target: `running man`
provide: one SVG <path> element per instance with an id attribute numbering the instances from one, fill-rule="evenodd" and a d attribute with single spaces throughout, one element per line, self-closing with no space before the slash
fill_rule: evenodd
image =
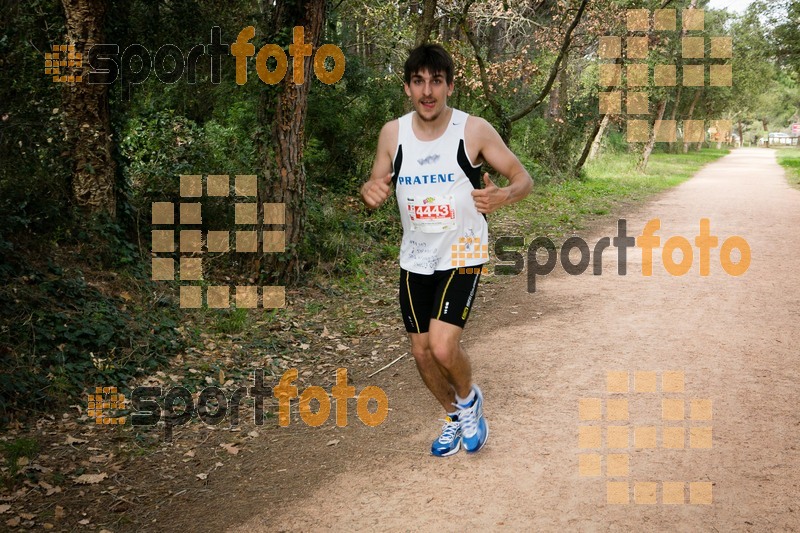
<path id="1" fill-rule="evenodd" d="M 404 66 L 404 88 L 415 110 L 384 125 L 379 136 L 377 151 L 370 178 L 361 188 L 362 199 L 369 208 L 378 208 L 388 198 L 394 185 L 403 228 L 400 256 L 400 307 L 417 367 L 423 381 L 447 413 L 441 434 L 432 444 L 431 453 L 436 456 L 447 456 L 457 453 L 462 445 L 467 452 L 478 452 L 487 441 L 489 429 L 483 414 L 483 394 L 473 382 L 470 363 L 459 341 L 474 300 L 482 266 L 488 256 L 488 235 L 487 214 L 524 198 L 532 188 L 531 177 L 491 125 L 485 120 L 447 106 L 447 99 L 454 90 L 452 57 L 440 45 L 428 44 L 412 50 Z M 481 165 L 484 161 L 509 180 L 509 185 L 499 189 L 485 173 L 481 189 Z M 456 265 L 452 258 L 459 245 L 464 246 L 466 257 Z"/>

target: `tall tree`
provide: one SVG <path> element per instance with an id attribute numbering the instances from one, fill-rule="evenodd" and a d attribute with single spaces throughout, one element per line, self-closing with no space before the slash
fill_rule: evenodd
<path id="1" fill-rule="evenodd" d="M 115 187 L 115 164 L 112 157 L 112 133 L 110 123 L 108 103 L 108 84 L 89 84 L 84 76 L 81 83 L 65 83 L 62 96 L 67 138 L 72 146 L 73 171 L 71 188 L 73 201 L 80 210 L 93 214 L 104 212 L 114 218 L 116 214 Z M 107 7 L 107 0 L 62 0 L 66 16 L 67 43 L 75 46 L 75 51 L 88 51 L 93 44 L 104 43 L 104 24 Z"/>
<path id="2" fill-rule="evenodd" d="M 277 90 L 269 86 L 263 88 L 259 102 L 259 121 L 263 124 L 257 140 L 262 172 L 266 182 L 266 195 L 262 202 L 285 204 L 285 236 L 286 252 L 281 254 L 265 254 L 261 259 L 262 272 L 271 280 L 286 284 L 294 283 L 299 279 L 301 267 L 299 253 L 304 233 L 306 212 L 305 204 L 306 174 L 303 162 L 306 117 L 308 108 L 308 95 L 313 75 L 312 54 L 307 54 L 303 60 L 304 79 L 300 85 L 295 82 L 294 61 L 288 60 L 288 69 Z M 304 42 L 316 48 L 319 42 L 325 16 L 325 0 L 294 1 L 290 0 L 277 0 L 272 13 L 270 25 L 275 36 L 299 26 L 304 27 Z M 295 58 L 300 50 L 293 50 Z"/>
<path id="3" fill-rule="evenodd" d="M 655 146 L 656 141 L 670 95 L 674 92 L 675 83 L 670 87 L 666 87 L 655 90 L 651 90 L 651 96 L 656 97 L 656 115 L 654 120 L 650 121 L 650 128 L 648 140 L 644 145 L 639 160 L 637 167 L 640 171 L 644 172 L 648 164 L 650 156 Z M 651 26 L 647 32 L 648 50 L 655 44 L 655 26 Z M 663 56 L 669 54 L 670 44 L 663 45 L 657 45 L 658 52 Z M 682 63 L 681 56 L 673 53 L 676 63 L 676 72 L 682 68 Z M 680 89 L 677 89 L 673 109 L 676 110 L 680 103 Z M 694 10 L 697 6 L 697 0 L 691 0 L 688 6 L 688 10 Z M 663 9 L 673 2 L 671 0 L 663 0 L 659 8 Z M 684 24 L 680 34 L 681 40 L 688 34 Z"/>
<path id="4" fill-rule="evenodd" d="M 566 58 L 573 39 L 573 35 L 587 7 L 588 0 L 580 0 L 573 16 L 565 19 L 571 21 L 560 37 L 560 45 L 546 82 L 538 94 L 531 101 L 515 112 L 507 111 L 494 90 L 490 81 L 489 70 L 483 55 L 475 32 L 468 20 L 468 13 L 475 0 L 467 0 L 462 9 L 460 17 L 460 25 L 473 50 L 479 73 L 484 95 L 493 113 L 497 118 L 498 131 L 506 144 L 510 141 L 512 123 L 522 119 L 540 106 L 547 99 Z"/>
<path id="5" fill-rule="evenodd" d="M 424 0 L 422 13 L 416 29 L 415 46 L 418 46 L 426 43 L 434 26 L 437 4 L 437 0 Z"/>

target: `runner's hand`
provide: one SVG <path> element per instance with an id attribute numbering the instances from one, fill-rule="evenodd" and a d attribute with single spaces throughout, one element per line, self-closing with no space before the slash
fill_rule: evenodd
<path id="1" fill-rule="evenodd" d="M 485 188 L 475 190 L 471 193 L 478 211 L 485 214 L 491 213 L 504 205 L 508 199 L 508 193 L 503 189 L 496 186 L 489 177 L 488 173 L 484 173 L 484 178 Z"/>
<path id="2" fill-rule="evenodd" d="M 390 184 L 392 180 L 392 173 L 388 173 L 385 177 L 376 179 L 371 179 L 362 186 L 361 193 L 363 200 L 367 206 L 373 209 L 378 208 L 388 197 L 391 193 L 391 189 Z"/>

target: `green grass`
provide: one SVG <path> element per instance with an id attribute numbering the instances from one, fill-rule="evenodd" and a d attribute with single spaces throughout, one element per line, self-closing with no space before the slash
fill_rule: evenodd
<path id="1" fill-rule="evenodd" d="M 778 148 L 777 155 L 777 160 L 785 169 L 787 181 L 793 186 L 800 189 L 800 148 Z"/>
<path id="2" fill-rule="evenodd" d="M 37 453 L 39 448 L 38 442 L 29 438 L 21 438 L 0 443 L 0 450 L 5 458 L 6 467 L 0 477 L 6 488 L 13 489 L 16 485 L 18 481 L 19 467 L 19 460 L 24 457 L 31 461 Z"/>
<path id="3" fill-rule="evenodd" d="M 493 235 L 507 235 L 546 236 L 557 240 L 578 230 L 585 228 L 590 219 L 608 214 L 624 204 L 639 202 L 655 194 L 687 180 L 703 166 L 727 154 L 727 150 L 706 149 L 699 152 L 680 154 L 656 153 L 652 155 L 647 170 L 643 173 L 636 170 L 637 154 L 605 154 L 585 167 L 585 179 L 553 183 L 535 184 L 533 192 L 524 200 L 505 209 L 492 221 Z"/>
<path id="4" fill-rule="evenodd" d="M 229 334 L 237 334 L 243 331 L 247 322 L 248 316 L 248 310 L 243 308 L 239 308 L 221 313 L 216 318 L 216 323 L 214 328 L 218 333 Z"/>

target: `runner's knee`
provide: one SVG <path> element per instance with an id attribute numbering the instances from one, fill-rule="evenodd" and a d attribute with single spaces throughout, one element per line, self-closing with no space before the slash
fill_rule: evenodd
<path id="1" fill-rule="evenodd" d="M 429 364 L 432 360 L 432 355 L 430 350 L 428 346 L 413 344 L 412 347 L 412 354 L 418 364 Z"/>
<path id="2" fill-rule="evenodd" d="M 430 351 L 434 359 L 440 364 L 446 368 L 449 368 L 453 363 L 458 352 L 458 346 L 444 340 L 432 340 L 430 346 Z"/>

